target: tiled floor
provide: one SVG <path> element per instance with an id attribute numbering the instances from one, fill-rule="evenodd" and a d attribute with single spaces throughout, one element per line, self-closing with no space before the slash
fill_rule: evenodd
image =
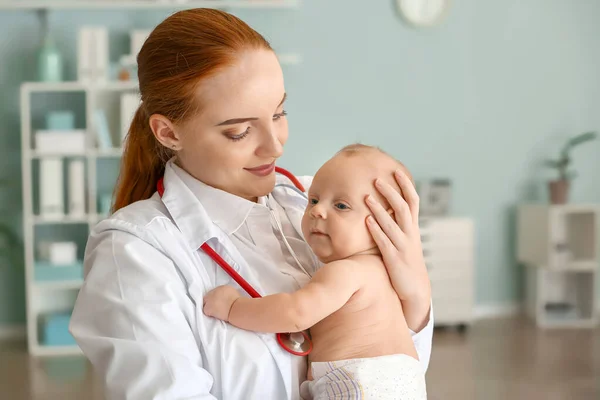
<path id="1" fill-rule="evenodd" d="M 545 331 L 537 330 L 528 320 L 514 319 L 480 321 L 463 335 L 452 329 L 435 331 L 432 359 L 427 377 L 430 400 L 510 400 L 515 399 L 538 400 L 600 400 L 600 330 L 575 330 Z M 85 362 L 79 358 L 53 359 L 32 359 L 27 356 L 24 343 L 20 342 L 0 343 L 0 400 L 98 400 L 102 398 L 99 382 L 95 380 Z"/>

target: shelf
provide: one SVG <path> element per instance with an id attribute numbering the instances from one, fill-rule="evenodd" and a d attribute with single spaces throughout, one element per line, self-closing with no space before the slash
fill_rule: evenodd
<path id="1" fill-rule="evenodd" d="M 77 158 L 86 156 L 86 153 L 76 153 L 72 152 L 56 153 L 41 153 L 37 151 L 33 150 L 32 150 L 28 152 L 29 159 L 33 159 L 54 158 L 72 158 L 77 157 Z"/>
<path id="2" fill-rule="evenodd" d="M 111 149 L 101 149 L 91 150 L 88 154 L 88 155 L 100 158 L 118 158 L 122 156 L 123 152 L 122 148 L 115 148 Z"/>
<path id="3" fill-rule="evenodd" d="M 569 262 L 566 266 L 562 267 L 550 267 L 546 265 L 537 265 L 529 263 L 523 263 L 523 266 L 530 268 L 538 268 L 543 269 L 548 271 L 563 272 L 567 273 L 570 272 L 595 272 L 598 268 L 598 262 L 591 260 L 587 261 L 581 260 L 583 261 L 573 261 Z"/>
<path id="4" fill-rule="evenodd" d="M 32 216 L 33 224 L 38 225 L 42 225 L 65 224 L 89 224 L 89 216 L 73 217 L 66 215 L 61 218 L 48 218 L 40 216 Z"/>
<path id="5" fill-rule="evenodd" d="M 56 157 L 63 158 L 83 157 L 90 156 L 100 158 L 118 158 L 122 156 L 123 152 L 122 148 L 114 148 L 110 149 L 95 149 L 89 150 L 84 153 L 74 153 L 70 152 L 58 153 L 40 153 L 34 150 L 28 151 L 27 156 L 31 159 L 56 158 Z"/>
<path id="6" fill-rule="evenodd" d="M 136 81 L 116 81 L 101 83 L 90 83 L 75 81 L 64 81 L 62 82 L 26 82 L 22 84 L 22 90 L 29 93 L 67 92 L 83 92 L 88 90 L 105 91 L 117 91 L 136 90 L 138 86 Z"/>
<path id="7" fill-rule="evenodd" d="M 62 356 L 81 355 L 83 354 L 81 350 L 78 346 L 47 346 L 39 345 L 32 348 L 32 353 L 37 356 Z"/>
<path id="8" fill-rule="evenodd" d="M 551 268 L 551 270 L 566 272 L 572 271 L 573 272 L 580 272 L 595 271 L 598 267 L 598 263 L 593 260 L 588 261 L 570 261 L 565 267 L 561 267 Z"/>
<path id="9" fill-rule="evenodd" d="M 66 281 L 59 281 L 51 282 L 53 281 L 39 282 L 35 282 L 35 287 L 39 289 L 54 290 L 65 290 L 78 289 L 82 286 L 83 282 L 82 280 L 70 280 Z"/>
<path id="10" fill-rule="evenodd" d="M 0 2 L 0 10 L 61 10 L 110 10 L 143 9 L 175 9 L 198 8 L 247 8 L 245 9 L 258 8 L 262 9 L 269 8 L 277 9 L 284 8 L 297 8 L 300 4 L 300 0 L 257 0 L 235 1 L 216 0 L 208 1 L 191 0 L 189 1 L 162 1 L 158 0 L 152 1 L 148 0 L 130 1 L 77 1 L 73 0 L 69 1 L 10 1 L 4 0 Z"/>

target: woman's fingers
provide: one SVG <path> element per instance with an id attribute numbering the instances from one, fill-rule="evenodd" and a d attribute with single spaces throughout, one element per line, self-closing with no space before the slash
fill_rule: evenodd
<path id="1" fill-rule="evenodd" d="M 412 217 L 410 208 L 407 202 L 403 199 L 401 194 L 396 191 L 392 186 L 380 179 L 376 179 L 376 188 L 387 200 L 394 212 L 394 216 L 397 224 L 402 231 L 407 234 L 411 231 L 413 226 L 412 221 Z"/>
<path id="2" fill-rule="evenodd" d="M 384 260 L 392 260 L 397 253 L 398 249 L 392 242 L 382 229 L 373 216 L 369 216 L 367 219 L 367 226 L 377 246 L 381 252 L 382 256 Z"/>
<path id="3" fill-rule="evenodd" d="M 401 189 L 403 197 L 408 205 L 412 219 L 413 225 L 414 226 L 418 225 L 419 209 L 419 197 L 415 187 L 406 173 L 399 169 L 395 173 L 395 178 L 397 182 Z"/>
<path id="4" fill-rule="evenodd" d="M 397 223 L 375 198 L 369 195 L 366 200 L 367 204 L 374 216 L 377 226 L 381 232 L 386 238 L 396 249 L 400 249 L 404 240 L 404 235 Z M 379 243 L 377 243 L 381 250 L 383 250 L 379 245 Z"/>

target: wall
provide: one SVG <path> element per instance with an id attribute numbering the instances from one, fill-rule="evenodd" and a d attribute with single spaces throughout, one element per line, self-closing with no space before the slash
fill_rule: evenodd
<path id="1" fill-rule="evenodd" d="M 477 230 L 477 304 L 483 307 L 495 307 L 515 303 L 521 296 L 521 272 L 514 262 L 514 206 L 522 201 L 546 201 L 544 181 L 549 175 L 540 165 L 543 158 L 554 155 L 566 136 L 588 130 L 600 130 L 600 2 L 557 0 L 506 1 L 466 0 L 453 2 L 448 17 L 441 26 L 425 30 L 410 29 L 399 17 L 392 1 L 374 2 L 332 0 L 325 2 L 304 1 L 301 9 L 289 11 L 244 11 L 238 13 L 271 40 L 277 50 L 302 52 L 303 65 L 285 68 L 291 136 L 281 164 L 300 174 L 311 174 L 341 146 L 358 140 L 383 147 L 408 165 L 417 178 L 448 177 L 454 182 L 452 213 L 475 218 Z M 39 40 L 39 24 L 33 12 L 0 12 L 0 122 L 0 179 L 20 175 L 18 89 L 21 81 L 34 79 L 34 52 Z M 150 28 L 166 14 L 159 12 L 60 12 L 50 13 L 50 30 L 64 48 L 70 67 L 67 73 L 74 78 L 74 41 L 77 26 L 86 23 L 104 23 L 111 27 L 111 58 L 127 50 L 127 31 L 132 28 Z M 573 187 L 573 201 L 600 202 L 600 188 L 595 171 L 600 170 L 600 141 L 575 151 L 575 166 L 580 174 Z M 24 322 L 23 278 L 20 269 L 12 267 L 0 269 L 0 324 Z M 20 187 L 18 183 L 0 193 L 9 210 L 0 219 L 21 231 Z"/>

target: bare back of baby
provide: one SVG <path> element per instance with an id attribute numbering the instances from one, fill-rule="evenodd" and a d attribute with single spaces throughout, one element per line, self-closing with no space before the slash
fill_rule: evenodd
<path id="1" fill-rule="evenodd" d="M 356 267 L 351 267 L 348 272 L 356 274 L 364 284 L 350 299 L 342 308 L 313 326 L 310 330 L 313 341 L 313 350 L 309 358 L 311 362 L 333 361 L 360 358 L 366 358 L 396 354 L 404 354 L 418 358 L 403 312 L 401 303 L 391 283 L 384 264 L 380 256 L 376 255 L 360 255 L 349 258 Z"/>

